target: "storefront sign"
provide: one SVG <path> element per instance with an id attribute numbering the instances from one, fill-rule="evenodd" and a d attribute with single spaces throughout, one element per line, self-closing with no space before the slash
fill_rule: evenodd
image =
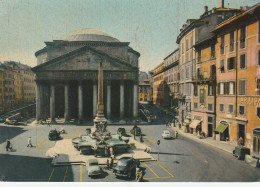
<path id="1" fill-rule="evenodd" d="M 240 101 L 240 104 L 251 105 L 260 105 L 260 97 L 242 97 Z"/>

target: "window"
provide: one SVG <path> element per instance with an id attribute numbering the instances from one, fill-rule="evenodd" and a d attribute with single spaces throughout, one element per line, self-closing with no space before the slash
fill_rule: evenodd
<path id="1" fill-rule="evenodd" d="M 190 61 L 189 60 L 189 51 L 187 51 L 186 54 L 186 62 Z"/>
<path id="2" fill-rule="evenodd" d="M 211 58 L 215 58 L 215 44 L 213 45 L 211 45 Z"/>
<path id="3" fill-rule="evenodd" d="M 194 102 L 194 109 L 197 109 L 198 107 L 198 103 L 196 102 Z"/>
<path id="4" fill-rule="evenodd" d="M 234 111 L 234 105 L 230 104 L 228 106 L 228 113 L 232 114 Z"/>
<path id="5" fill-rule="evenodd" d="M 224 104 L 220 104 L 219 106 L 219 110 L 220 112 L 224 112 Z"/>
<path id="6" fill-rule="evenodd" d="M 213 96 L 214 92 L 213 89 L 213 85 L 208 85 L 208 96 Z"/>
<path id="7" fill-rule="evenodd" d="M 209 111 L 213 111 L 213 104 L 212 103 L 208 103 L 208 109 Z"/>
<path id="8" fill-rule="evenodd" d="M 189 48 L 189 39 L 186 39 L 186 52 Z"/>
<path id="9" fill-rule="evenodd" d="M 257 111 L 257 115 L 260 119 L 260 108 L 258 106 Z"/>
<path id="10" fill-rule="evenodd" d="M 189 67 L 187 67 L 186 72 L 186 79 L 190 78 L 189 77 Z"/>
<path id="11" fill-rule="evenodd" d="M 245 106 L 239 106 L 239 113 L 240 115 L 244 115 L 245 113 Z"/>
<path id="12" fill-rule="evenodd" d="M 243 48 L 245 48 L 245 44 L 246 34 L 246 27 L 245 26 L 241 28 L 240 31 L 240 46 L 241 50 Z"/>
<path id="13" fill-rule="evenodd" d="M 231 31 L 230 34 L 230 52 L 234 51 L 234 31 Z"/>
<path id="14" fill-rule="evenodd" d="M 190 54 L 190 60 L 194 59 L 193 58 L 193 51 L 191 49 Z"/>
<path id="15" fill-rule="evenodd" d="M 246 80 L 239 80 L 239 95 L 245 95 L 246 93 L 245 94 L 246 90 Z"/>
<path id="16" fill-rule="evenodd" d="M 222 82 L 223 83 L 219 83 L 219 93 L 220 95 L 224 95 L 224 83 Z"/>
<path id="17" fill-rule="evenodd" d="M 197 77 L 199 80 L 200 76 L 200 68 L 198 68 L 197 71 Z"/>
<path id="18" fill-rule="evenodd" d="M 233 70 L 235 67 L 235 57 L 230 58 L 228 60 L 228 62 L 227 67 L 228 65 L 227 69 L 229 70 Z"/>
<path id="19" fill-rule="evenodd" d="M 201 50 L 198 50 L 198 62 L 202 61 L 201 60 Z"/>
<path id="20" fill-rule="evenodd" d="M 235 91 L 235 82 L 231 81 L 233 82 L 229 82 L 229 90 L 228 94 L 230 95 L 234 95 Z"/>
<path id="21" fill-rule="evenodd" d="M 221 40 L 220 49 L 220 53 L 223 54 L 224 54 L 225 40 L 225 36 L 223 36 L 225 35 L 221 36 Z"/>
<path id="22" fill-rule="evenodd" d="M 190 46 L 192 49 L 193 43 L 193 36 L 191 36 L 190 42 Z"/>
<path id="23" fill-rule="evenodd" d="M 198 85 L 196 84 L 194 84 L 194 96 L 198 96 Z"/>
<path id="24" fill-rule="evenodd" d="M 260 79 L 257 79 L 257 95 L 260 95 Z"/>
<path id="25" fill-rule="evenodd" d="M 210 68 L 210 77 L 211 79 L 215 79 L 216 75 L 216 66 L 215 65 L 211 65 Z"/>
<path id="26" fill-rule="evenodd" d="M 240 69 L 242 69 L 246 68 L 246 58 L 245 54 L 241 54 L 243 55 L 240 55 Z"/>
<path id="27" fill-rule="evenodd" d="M 260 65 L 260 49 L 258 52 L 258 65 Z"/>
<path id="28" fill-rule="evenodd" d="M 223 58 L 220 62 L 220 72 L 223 73 L 225 72 L 224 60 Z"/>

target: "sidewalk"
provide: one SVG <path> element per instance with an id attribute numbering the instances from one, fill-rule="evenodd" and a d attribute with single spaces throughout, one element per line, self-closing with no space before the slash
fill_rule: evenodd
<path id="1" fill-rule="evenodd" d="M 182 129 L 180 129 L 177 127 L 172 127 L 172 128 L 174 131 L 177 130 L 179 134 L 180 134 L 186 137 L 194 140 L 200 142 L 207 144 L 216 148 L 220 149 L 229 153 L 233 154 L 233 151 L 235 148 L 236 147 L 229 144 L 226 142 L 214 140 L 210 138 L 200 139 L 196 136 L 192 134 L 188 133 L 184 133 L 183 127 Z"/>

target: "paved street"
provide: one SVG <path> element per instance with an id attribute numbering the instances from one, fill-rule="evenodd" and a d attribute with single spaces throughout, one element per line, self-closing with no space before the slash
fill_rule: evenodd
<path id="1" fill-rule="evenodd" d="M 260 172 L 259 168 L 254 168 L 248 165 L 244 162 L 236 159 L 229 153 L 199 142 L 192 140 L 180 135 L 178 139 L 165 140 L 161 138 L 162 131 L 168 129 L 173 133 L 172 129 L 166 126 L 163 122 L 168 117 L 157 117 L 156 121 L 149 125 L 140 125 L 144 134 L 144 143 L 151 147 L 153 156 L 156 160 L 158 148 L 156 141 L 161 139 L 159 161 L 143 162 L 141 165 L 146 168 L 145 181 L 152 182 L 156 182 L 163 181 L 167 182 L 174 181 L 206 182 L 220 181 L 224 182 L 233 181 L 260 181 Z M 0 174 L 8 177 L 7 181 L 25 181 L 60 182 L 64 181 L 89 182 L 99 181 L 104 182 L 125 182 L 134 181 L 134 179 L 129 180 L 119 179 L 114 176 L 111 171 L 104 170 L 104 175 L 99 178 L 88 178 L 85 166 L 60 166 L 54 168 L 50 166 L 51 158 L 46 158 L 45 153 L 48 149 L 54 146 L 55 142 L 48 140 L 47 136 L 50 129 L 60 129 L 62 125 L 57 125 L 49 127 L 40 125 L 34 126 L 9 126 L 0 124 Z M 87 126 L 71 126 L 64 127 L 68 133 L 62 136 L 64 138 L 72 138 L 84 133 Z M 7 138 L 9 138 L 13 144 L 15 151 L 11 152 L 6 152 L 5 147 Z M 32 136 L 32 144 L 37 147 L 30 148 L 26 148 L 28 136 Z M 115 134 L 119 125 L 108 126 L 108 130 Z M 154 114 L 160 116 L 154 107 L 152 110 Z M 132 125 L 128 125 L 125 129 L 129 132 Z"/>

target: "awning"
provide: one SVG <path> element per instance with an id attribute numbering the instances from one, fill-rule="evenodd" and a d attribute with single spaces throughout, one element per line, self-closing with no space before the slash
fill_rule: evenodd
<path id="1" fill-rule="evenodd" d="M 220 123 L 220 126 L 219 124 L 215 131 L 220 132 L 218 133 L 223 133 L 228 126 L 228 124 Z"/>
<path id="2" fill-rule="evenodd" d="M 196 128 L 197 126 L 201 121 L 202 120 L 193 120 L 189 127 L 192 128 Z"/>

